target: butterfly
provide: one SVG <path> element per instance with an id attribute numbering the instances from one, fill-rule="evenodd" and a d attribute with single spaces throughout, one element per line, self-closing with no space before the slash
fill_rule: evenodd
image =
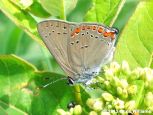
<path id="1" fill-rule="evenodd" d="M 87 85 L 91 83 L 92 78 L 93 78 L 99 74 L 101 67 L 108 63 L 113 58 L 114 48 L 116 47 L 114 47 L 118 32 L 119 32 L 118 29 L 105 26 L 105 25 L 97 23 L 74 23 L 57 20 L 47 20 L 39 23 L 37 29 L 45 44 L 51 53 L 55 58 L 61 67 L 65 72 L 68 76 L 68 80 L 70 84 L 82 83 L 83 84 Z"/>

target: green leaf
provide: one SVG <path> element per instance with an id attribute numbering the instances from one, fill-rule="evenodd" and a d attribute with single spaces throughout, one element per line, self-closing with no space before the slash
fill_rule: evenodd
<path id="1" fill-rule="evenodd" d="M 50 16 L 51 16 L 48 12 L 44 10 L 42 6 L 39 2 L 35 1 L 28 9 L 27 7 L 27 11 L 28 11 L 34 15 L 42 18 L 46 18 Z"/>
<path id="2" fill-rule="evenodd" d="M 47 72 L 41 72 L 37 70 L 34 66 L 17 57 L 13 55 L 1 55 L 0 58 L 0 108 L 2 108 L 2 111 L 0 109 L 0 112 L 6 112 L 8 114 L 15 115 L 20 114 L 18 115 L 27 114 L 39 115 L 46 114 L 51 114 L 49 115 L 55 114 L 57 108 L 64 108 L 66 109 L 67 104 L 71 101 L 75 100 L 74 96 L 73 87 L 71 87 L 66 84 L 66 80 L 62 80 L 51 85 L 45 88 L 41 88 L 41 86 L 43 86 L 51 82 L 53 82 L 61 77 L 65 77 L 63 76 L 58 74 Z"/>
<path id="3" fill-rule="evenodd" d="M 20 27 L 27 33 L 32 37 L 30 38 L 32 38 L 41 44 L 43 44 L 42 40 L 40 40 L 40 38 L 38 34 L 37 29 L 36 27 L 37 23 L 33 17 L 27 12 L 22 10 L 18 7 L 12 3 L 7 0 L 1 0 L 0 5 L 1 10 L 12 20 L 13 20 L 14 23 Z"/>
<path id="4" fill-rule="evenodd" d="M 84 17 L 89 9 L 91 8 L 92 4 L 92 0 L 78 0 L 78 1 L 75 8 L 67 15 L 67 19 L 68 21 L 79 22 L 83 22 Z"/>
<path id="5" fill-rule="evenodd" d="M 52 16 L 57 16 L 61 19 L 66 19 L 66 15 L 70 12 L 71 12 L 72 9 L 76 6 L 77 0 L 47 0 L 43 1 L 45 0 L 40 0 L 41 5 L 43 6 L 45 10 L 49 12 Z"/>
<path id="6" fill-rule="evenodd" d="M 131 16 L 135 10 L 137 6 L 140 1 L 141 0 L 126 0 L 126 2 L 125 2 L 123 7 L 122 8 L 120 12 L 116 18 L 114 25 L 113 23 L 113 27 L 114 27 L 118 28 L 120 32 L 119 31 L 119 35 L 122 31 L 122 30 L 128 21 Z"/>
<path id="7" fill-rule="evenodd" d="M 22 9 L 25 9 L 29 7 L 33 4 L 33 0 L 10 0 L 11 2 L 15 4 Z"/>
<path id="8" fill-rule="evenodd" d="M 0 44 L 1 42 L 0 49 L 0 54 L 14 54 L 24 59 L 29 61 L 29 62 L 33 64 L 40 70 L 44 70 L 61 74 L 65 74 L 64 73 L 57 63 L 56 63 L 55 59 L 51 56 L 50 52 L 45 48 L 41 46 L 41 45 L 34 41 L 25 33 L 8 19 L 3 13 L 0 13 L 0 25 L 1 23 L 0 30 Z"/>
<path id="9" fill-rule="evenodd" d="M 150 68 L 153 68 L 153 53 L 152 53 L 150 58 L 149 65 Z"/>
<path id="10" fill-rule="evenodd" d="M 48 17 L 51 15 L 47 12 L 46 12 L 38 1 L 28 0 L 24 1 L 26 0 L 10 0 L 10 1 L 21 9 L 25 11 L 25 10 L 36 16 L 41 17 Z"/>
<path id="11" fill-rule="evenodd" d="M 89 10 L 84 20 L 86 21 L 93 22 L 98 22 L 103 23 L 107 25 L 109 25 L 113 19 L 116 14 L 117 14 L 117 11 L 120 5 L 121 8 L 124 4 L 125 0 L 121 1 L 122 0 L 110 0 L 112 1 L 108 0 L 93 0 L 93 5 L 90 11 Z"/>
<path id="12" fill-rule="evenodd" d="M 119 38 L 118 44 L 116 50 L 115 56 L 115 60 L 119 62 L 122 62 L 122 60 L 127 60 L 132 68 L 139 66 L 143 67 L 148 66 L 150 59 L 151 55 L 153 52 L 153 32 L 152 34 L 153 28 L 152 29 L 153 23 L 153 2 L 145 0 L 140 2 L 139 3 L 135 11 L 130 19 L 126 25 L 124 29 Z"/>

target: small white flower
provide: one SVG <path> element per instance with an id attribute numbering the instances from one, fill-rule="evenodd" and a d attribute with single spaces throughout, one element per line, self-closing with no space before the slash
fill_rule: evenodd
<path id="1" fill-rule="evenodd" d="M 128 87 L 128 83 L 126 79 L 121 79 L 120 82 L 122 88 L 127 88 Z"/>
<path id="2" fill-rule="evenodd" d="M 136 102 L 133 100 L 130 101 L 125 104 L 125 108 L 128 110 L 134 110 L 136 107 Z"/>
<path id="3" fill-rule="evenodd" d="M 123 109 L 124 107 L 124 101 L 123 101 L 118 98 L 115 100 L 114 99 L 114 103 L 113 103 L 116 109 Z"/>
<path id="4" fill-rule="evenodd" d="M 122 70 L 128 74 L 129 72 L 130 74 L 130 70 L 129 65 L 127 61 L 123 61 L 122 64 Z"/>
<path id="5" fill-rule="evenodd" d="M 144 70 L 145 76 L 147 81 L 152 81 L 153 79 L 153 70 L 150 68 L 144 68 Z"/>
<path id="6" fill-rule="evenodd" d="M 110 68 L 113 72 L 114 73 L 118 72 L 120 68 L 120 66 L 117 62 L 113 62 L 110 64 Z"/>
<path id="7" fill-rule="evenodd" d="M 96 100 L 93 105 L 93 109 L 96 111 L 101 111 L 102 109 L 103 104 L 102 101 L 98 100 Z"/>

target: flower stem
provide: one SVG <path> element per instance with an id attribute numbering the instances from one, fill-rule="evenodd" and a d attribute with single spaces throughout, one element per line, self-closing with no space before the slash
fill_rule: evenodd
<path id="1" fill-rule="evenodd" d="M 79 85 L 75 85 L 74 87 L 75 93 L 75 98 L 78 104 L 82 105 L 82 100 L 80 90 L 80 86 Z"/>

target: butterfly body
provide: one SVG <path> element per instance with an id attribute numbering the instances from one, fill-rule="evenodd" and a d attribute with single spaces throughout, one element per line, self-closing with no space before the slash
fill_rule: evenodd
<path id="1" fill-rule="evenodd" d="M 56 20 L 47 20 L 49 21 L 44 21 L 39 23 L 38 26 L 38 30 L 44 42 L 50 51 L 62 68 L 66 73 L 74 82 L 74 84 L 77 83 L 89 84 L 91 79 L 97 75 L 100 71 L 100 67 L 104 65 L 110 60 L 112 59 L 114 50 L 114 45 L 117 33 L 117 30 L 113 28 L 108 27 L 104 25 L 95 23 L 79 23 L 81 24 L 74 23 L 70 23 L 62 21 Z"/>

